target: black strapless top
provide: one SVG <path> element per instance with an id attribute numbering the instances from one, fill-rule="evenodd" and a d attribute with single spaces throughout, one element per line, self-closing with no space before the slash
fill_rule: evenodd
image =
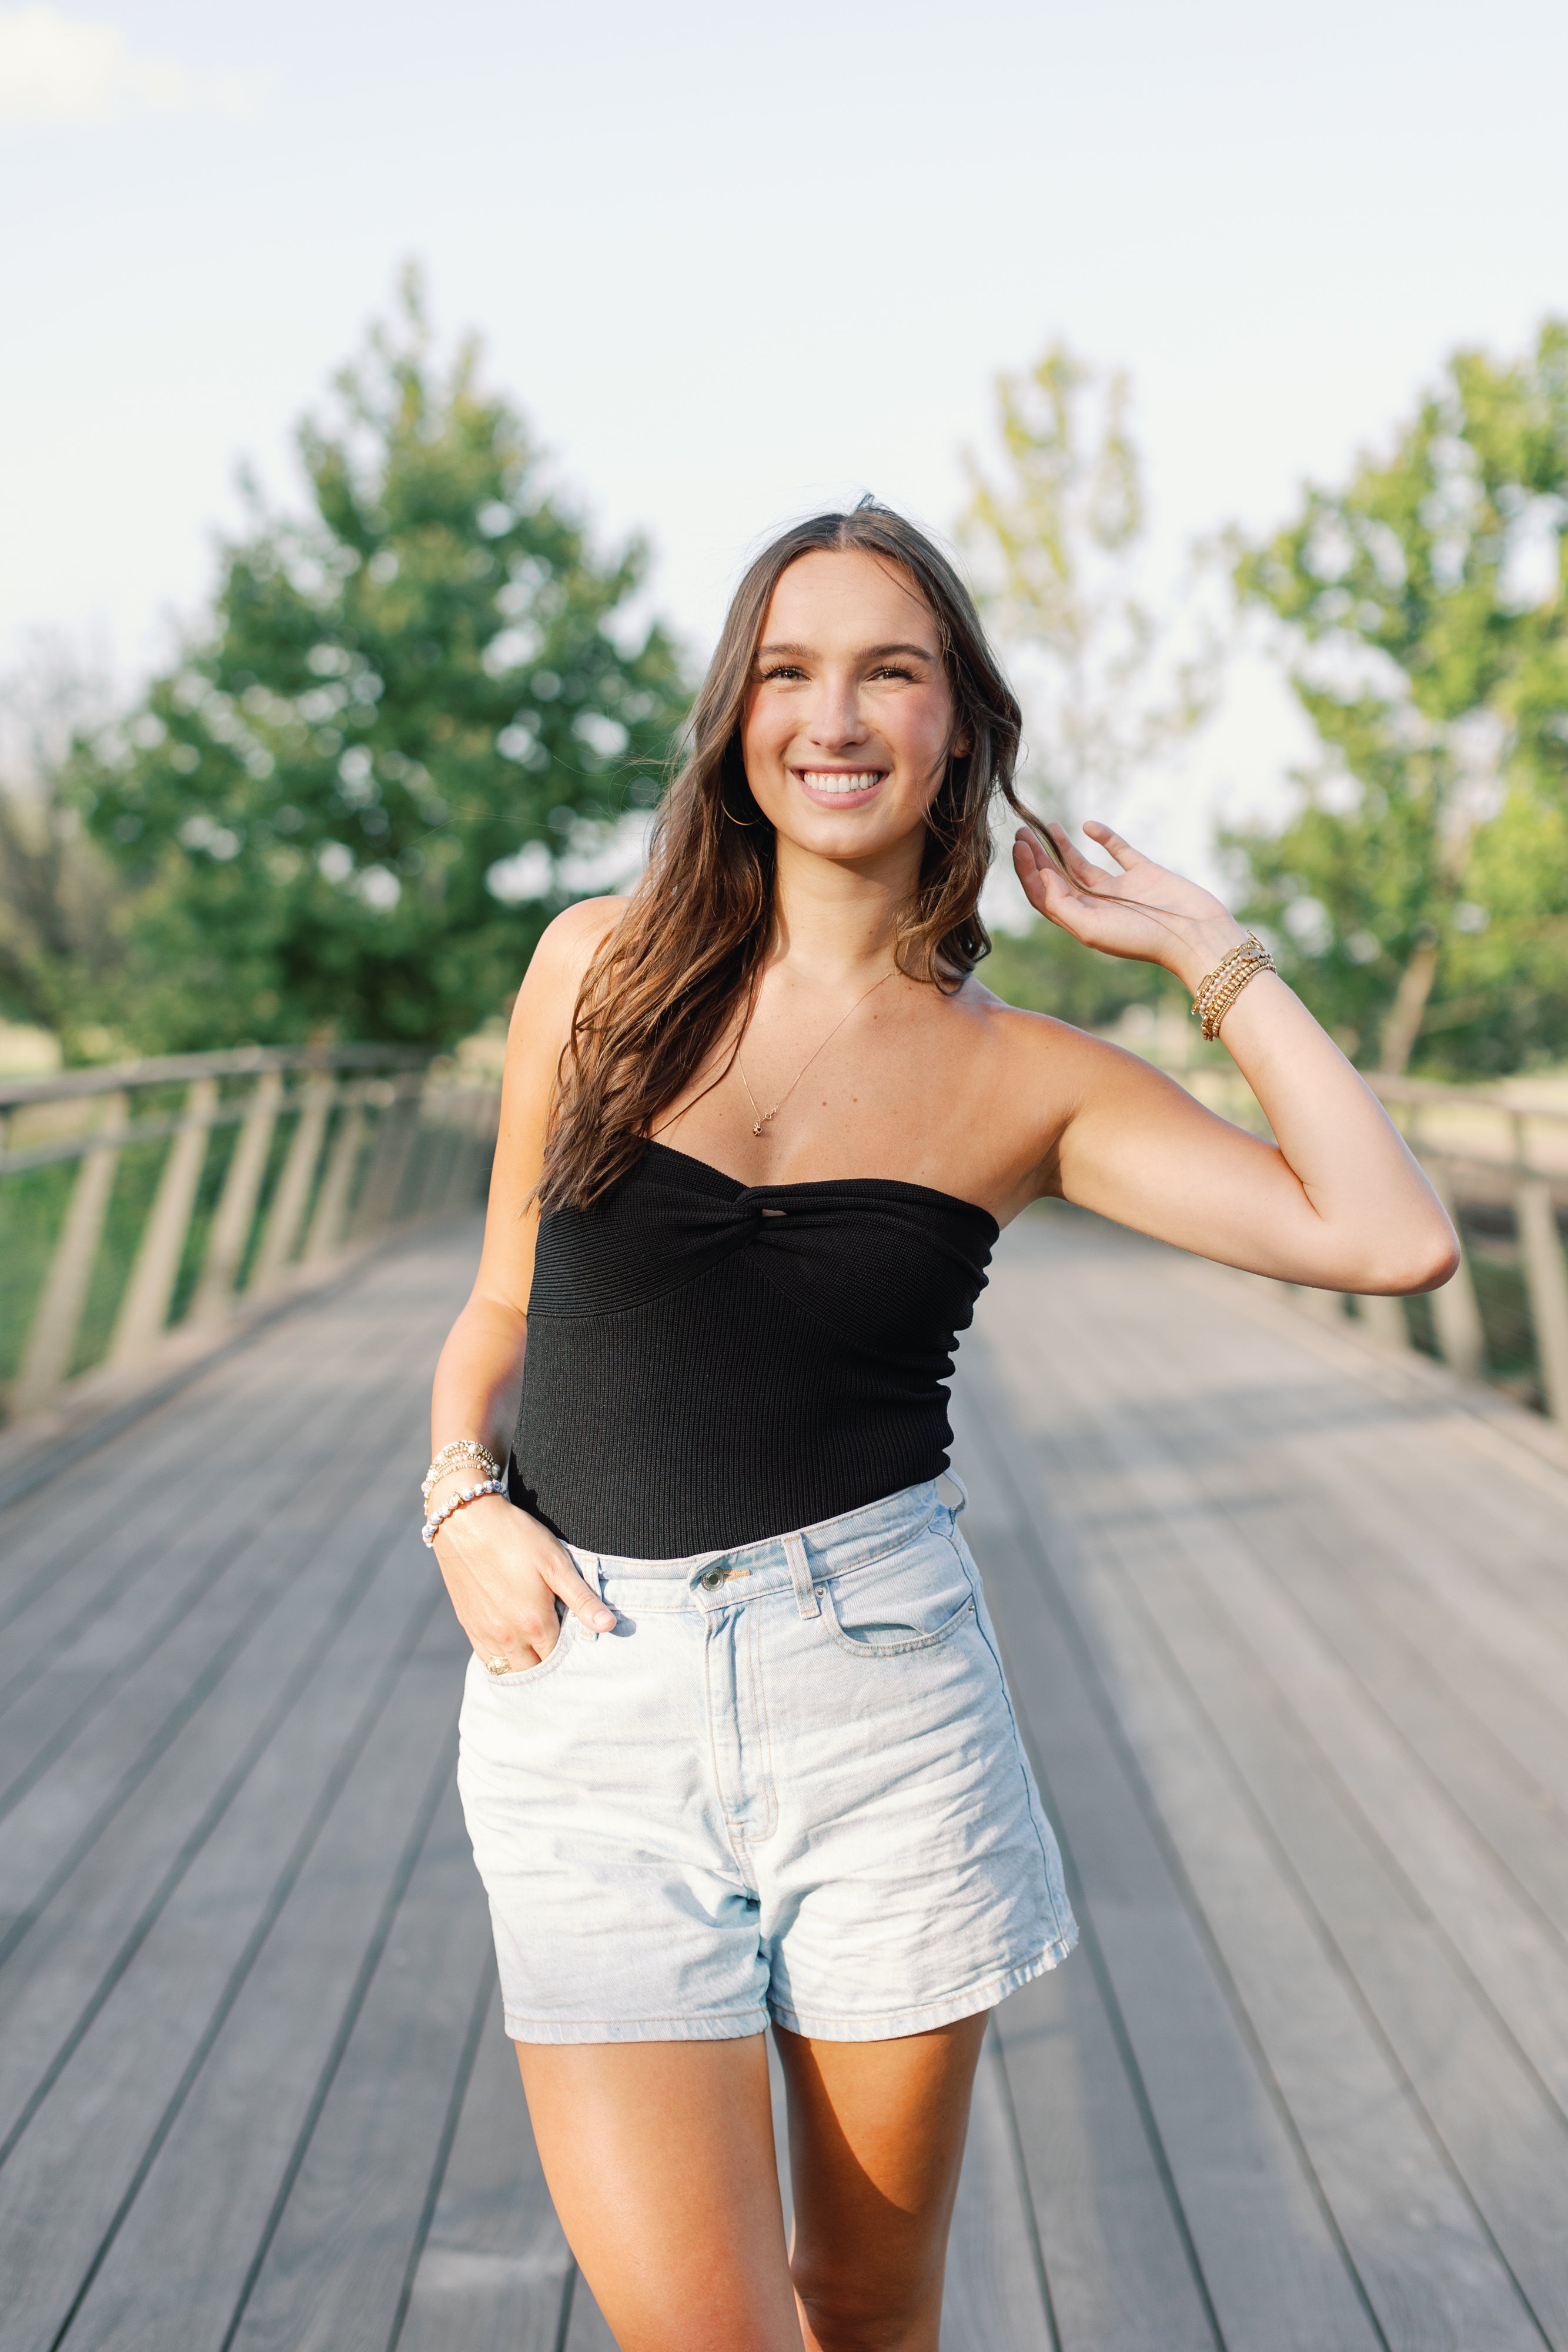
<path id="1" fill-rule="evenodd" d="M 541 1219 L 529 1308 L 524 1387 L 508 1475 L 512 1498 L 580 1548 L 639 1558 L 671 1558 L 730 1548 L 839 1515 L 941 1474 L 951 1441 L 946 1389 L 957 1332 L 968 1326 L 999 1228 L 984 1209 L 922 1186 L 874 1178 L 747 1187 L 706 1163 L 655 1143 L 593 1209 L 559 1211 Z"/>

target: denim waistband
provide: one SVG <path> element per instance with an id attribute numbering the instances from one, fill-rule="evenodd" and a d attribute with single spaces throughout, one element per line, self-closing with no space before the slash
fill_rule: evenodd
<path id="1" fill-rule="evenodd" d="M 586 1580 L 623 1605 L 722 1608 L 799 1583 L 802 1568 L 816 1580 L 865 1565 L 908 1542 L 949 1508 L 938 1488 L 945 1484 L 956 1490 L 958 1510 L 967 1499 L 961 1481 L 946 1471 L 940 1481 L 927 1481 L 797 1531 L 768 1537 L 727 1550 L 707 1551 L 681 1559 L 648 1559 L 597 1553 L 577 1546 L 567 1547 Z"/>

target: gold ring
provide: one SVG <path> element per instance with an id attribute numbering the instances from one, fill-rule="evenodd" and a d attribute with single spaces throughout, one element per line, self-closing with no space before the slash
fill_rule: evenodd
<path id="1" fill-rule="evenodd" d="M 492 1675 L 499 1675 L 511 1671 L 511 1663 L 506 1655 L 498 1654 L 486 1660 L 486 1671 Z"/>

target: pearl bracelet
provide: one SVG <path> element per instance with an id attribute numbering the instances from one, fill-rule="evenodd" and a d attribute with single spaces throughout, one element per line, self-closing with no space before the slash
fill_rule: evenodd
<path id="1" fill-rule="evenodd" d="M 458 1491 L 424 1522 L 421 1529 L 422 1540 L 427 1548 L 432 1548 L 436 1533 L 447 1519 L 472 1501 L 491 1495 L 500 1495 L 506 1492 L 505 1482 L 496 1476 Z"/>
<path id="2" fill-rule="evenodd" d="M 482 1468 L 486 1476 L 495 1477 L 500 1475 L 500 1464 L 489 1449 L 476 1440 L 465 1438 L 451 1442 L 437 1453 L 422 1482 L 421 1492 L 427 1505 L 431 1490 L 439 1478 L 456 1466 L 460 1461 L 472 1460 Z"/>

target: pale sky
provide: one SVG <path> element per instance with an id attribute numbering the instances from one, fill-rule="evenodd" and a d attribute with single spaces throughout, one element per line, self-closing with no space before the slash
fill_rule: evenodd
<path id="1" fill-rule="evenodd" d="M 870 489 L 942 529 L 961 502 L 960 445 L 984 436 L 993 377 L 1064 333 L 1084 356 L 1130 369 L 1161 547 L 1234 520 L 1257 530 L 1284 518 L 1304 477 L 1331 478 L 1390 431 L 1457 341 L 1521 350 L 1546 311 L 1568 311 L 1567 11 L 1559 0 L 1259 0 L 802 1 L 761 9 L 738 0 L 490 5 L 490 0 L 277 0 L 244 9 L 193 0 L 87 0 L 84 6 L 0 8 L 0 663 L 14 667 L 30 630 L 57 629 L 133 680 L 200 604 L 242 457 L 289 490 L 289 427 L 389 297 L 404 257 L 424 264 L 441 330 L 479 329 L 492 377 L 513 394 L 605 534 L 641 526 L 657 549 L 656 595 L 700 653 L 747 547 L 777 520 Z M 1164 853 L 1197 855 L 1211 808 L 1268 805 L 1299 740 L 1259 664 L 1243 662 L 1219 724 L 1147 803 Z"/>

